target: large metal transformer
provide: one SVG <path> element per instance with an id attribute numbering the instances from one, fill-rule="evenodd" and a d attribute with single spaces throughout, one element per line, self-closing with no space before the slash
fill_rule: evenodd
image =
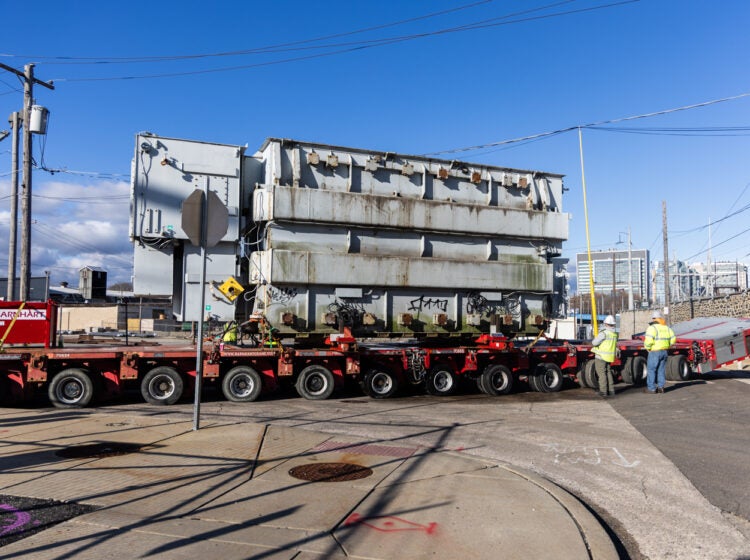
<path id="1" fill-rule="evenodd" d="M 196 276 L 187 257 L 196 251 L 184 243 L 185 235 L 177 227 L 152 239 L 138 235 L 153 203 L 143 186 L 146 165 L 142 143 L 148 143 L 152 194 L 156 167 L 164 183 L 158 191 L 170 191 L 171 202 L 179 202 L 205 179 L 238 208 L 230 214 L 230 232 L 220 245 L 209 271 L 210 283 L 234 274 L 249 288 L 243 297 L 241 315 L 260 314 L 281 333 L 335 332 L 349 326 L 355 334 L 406 333 L 536 332 L 553 313 L 553 258 L 559 255 L 568 231 L 568 215 L 562 212 L 563 177 L 553 174 L 270 138 L 254 156 L 245 156 L 239 147 L 138 136 L 133 176 L 133 237 L 136 241 L 136 293 L 142 268 L 153 271 L 147 284 L 156 287 L 172 269 L 186 280 Z M 172 274 L 172 293 L 184 294 L 176 274 Z M 227 302 L 216 296 L 216 309 L 225 309 Z"/>

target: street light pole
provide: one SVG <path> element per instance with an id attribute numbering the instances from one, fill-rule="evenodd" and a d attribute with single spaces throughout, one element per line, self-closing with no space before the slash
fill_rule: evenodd
<path id="1" fill-rule="evenodd" d="M 633 312 L 634 308 L 634 296 L 633 292 L 632 271 L 632 252 L 631 233 L 631 229 L 628 225 L 628 310 Z"/>

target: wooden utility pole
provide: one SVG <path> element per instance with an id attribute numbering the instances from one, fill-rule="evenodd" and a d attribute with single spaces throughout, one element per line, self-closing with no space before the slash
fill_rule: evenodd
<path id="1" fill-rule="evenodd" d="M 30 286 L 30 277 L 31 269 L 30 265 L 31 245 L 31 225 L 32 151 L 30 121 L 31 109 L 33 102 L 33 85 L 36 83 L 54 91 L 54 86 L 50 83 L 40 81 L 34 77 L 34 64 L 25 65 L 23 73 L 9 66 L 0 63 L 0 68 L 15 74 L 23 79 L 24 87 L 23 126 L 24 130 L 23 137 L 23 175 L 21 205 L 21 238 L 20 300 L 25 301 L 29 300 Z"/>
<path id="2" fill-rule="evenodd" d="M 9 121 L 12 131 L 12 151 L 11 179 L 9 241 L 8 270 L 7 300 L 12 301 L 15 299 L 16 281 L 17 236 L 18 216 L 18 186 L 19 162 L 18 155 L 19 133 L 20 120 L 18 112 L 14 112 L 9 116 Z"/>
<path id="3" fill-rule="evenodd" d="M 663 221 L 663 244 L 664 256 L 663 260 L 664 276 L 665 307 L 667 312 L 666 317 L 667 322 L 671 323 L 669 314 L 671 301 L 670 288 L 670 280 L 669 271 L 668 254 L 667 214 L 666 201 L 662 201 Z"/>

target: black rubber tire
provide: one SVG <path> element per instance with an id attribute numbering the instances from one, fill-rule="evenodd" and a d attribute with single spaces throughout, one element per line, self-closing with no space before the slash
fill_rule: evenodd
<path id="1" fill-rule="evenodd" d="M 84 369 L 77 368 L 69 368 L 61 371 L 53 377 L 48 388 L 48 396 L 52 405 L 58 408 L 78 408 L 85 407 L 92 401 L 94 394 L 94 385 L 91 379 Z"/>
<path id="2" fill-rule="evenodd" d="M 591 359 L 588 364 L 585 371 L 586 381 L 587 386 L 590 388 L 598 391 L 598 375 L 596 371 L 595 364 L 595 360 Z"/>
<path id="3" fill-rule="evenodd" d="M 543 363 L 538 365 L 533 376 L 536 387 L 539 392 L 549 393 L 562 391 L 564 381 L 564 377 L 561 369 L 556 363 Z"/>
<path id="4" fill-rule="evenodd" d="M 141 393 L 145 401 L 150 404 L 161 405 L 171 405 L 176 403 L 181 398 L 184 388 L 184 383 L 182 378 L 177 370 L 169 366 L 157 366 L 148 372 L 144 377 L 141 383 Z"/>
<path id="5" fill-rule="evenodd" d="M 383 399 L 392 397 L 398 392 L 399 386 L 399 382 L 398 377 L 391 372 L 381 369 L 371 369 L 365 375 L 363 381 L 363 389 L 366 395 L 376 399 Z"/>
<path id="6" fill-rule="evenodd" d="M 261 375 L 254 369 L 248 366 L 238 366 L 229 370 L 224 377 L 222 381 L 222 390 L 223 394 L 228 401 L 235 402 L 252 402 L 258 399 L 261 394 L 263 387 Z"/>
<path id="7" fill-rule="evenodd" d="M 632 370 L 633 362 L 633 357 L 626 359 L 620 370 L 620 374 L 622 379 L 622 382 L 633 386 L 633 368 Z"/>
<path id="8" fill-rule="evenodd" d="M 666 378 L 672 381 L 687 381 L 693 378 L 692 371 L 684 355 L 674 355 L 668 357 L 666 367 Z"/>
<path id="9" fill-rule="evenodd" d="M 445 396 L 453 394 L 456 390 L 458 385 L 456 375 L 452 369 L 448 366 L 443 365 L 439 365 L 432 368 L 427 375 L 425 388 L 427 393 L 434 396 Z"/>
<path id="10" fill-rule="evenodd" d="M 647 359 L 642 356 L 636 356 L 631 359 L 631 370 L 633 378 L 633 386 L 642 386 L 646 384 L 647 374 L 648 374 L 647 363 Z"/>
<path id="11" fill-rule="evenodd" d="M 535 392 L 542 392 L 541 388 L 540 387 L 537 383 L 537 375 L 534 373 L 532 373 L 527 376 L 527 382 L 528 384 L 530 389 Z"/>
<path id="12" fill-rule="evenodd" d="M 485 388 L 484 385 L 483 377 L 480 375 L 474 379 L 475 382 L 479 391 L 485 394 L 489 394 Z"/>
<path id="13" fill-rule="evenodd" d="M 593 366 L 594 360 L 588 360 L 583 362 L 576 373 L 579 385 L 583 388 L 590 388 L 587 381 L 586 369 Z"/>
<path id="14" fill-rule="evenodd" d="M 508 367 L 500 364 L 491 364 L 486 367 L 478 379 L 478 383 L 482 391 L 488 395 L 497 396 L 508 394 L 512 391 L 514 382 L 513 373 Z"/>
<path id="15" fill-rule="evenodd" d="M 323 400 L 327 399 L 332 395 L 335 388 L 335 381 L 333 373 L 326 367 L 319 365 L 311 365 L 304 368 L 298 375 L 295 386 L 297 393 L 302 397 L 309 400 Z"/>

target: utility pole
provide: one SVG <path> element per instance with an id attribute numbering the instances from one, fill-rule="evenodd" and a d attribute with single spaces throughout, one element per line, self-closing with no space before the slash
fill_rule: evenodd
<path id="1" fill-rule="evenodd" d="M 668 251 L 667 219 L 666 201 L 662 201 L 663 223 L 663 243 L 664 257 L 663 259 L 664 275 L 665 306 L 667 311 L 667 320 L 670 324 L 671 322 L 669 315 L 671 299 L 670 294 L 670 281 L 669 274 Z"/>
<path id="2" fill-rule="evenodd" d="M 34 77 L 34 64 L 25 65 L 23 73 L 9 66 L 0 63 L 0 68 L 15 74 L 23 80 L 24 86 L 23 126 L 24 130 L 23 139 L 23 176 L 21 206 L 21 225 L 22 229 L 21 254 L 20 300 L 25 301 L 29 300 L 30 284 L 31 227 L 31 203 L 32 171 L 31 167 L 32 155 L 32 149 L 30 121 L 31 109 L 33 101 L 33 85 L 36 83 L 54 91 L 54 87 L 51 83 L 40 81 Z"/>
<path id="3" fill-rule="evenodd" d="M 11 126 L 12 140 L 11 190 L 10 201 L 10 218 L 8 271 L 7 300 L 12 302 L 15 298 L 16 284 L 17 231 L 18 221 L 18 174 L 19 170 L 18 165 L 19 161 L 18 156 L 19 130 L 20 121 L 18 112 L 13 112 L 8 119 Z"/>

